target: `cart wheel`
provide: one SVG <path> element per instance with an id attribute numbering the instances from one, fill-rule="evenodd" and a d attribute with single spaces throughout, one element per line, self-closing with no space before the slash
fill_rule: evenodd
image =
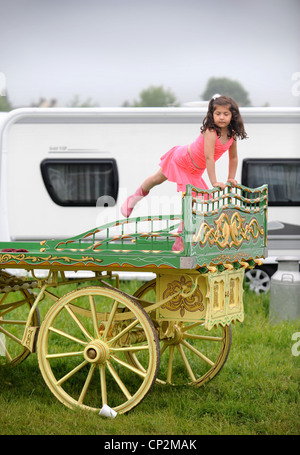
<path id="1" fill-rule="evenodd" d="M 56 398 L 70 408 L 78 407 L 98 412 L 105 403 L 119 413 L 127 412 L 138 404 L 148 393 L 155 381 L 159 365 L 159 342 L 151 320 L 144 310 L 130 297 L 117 289 L 99 286 L 84 288 L 70 292 L 58 300 L 49 310 L 41 326 L 37 347 L 39 364 L 44 380 Z M 127 362 L 127 352 L 134 352 L 137 359 L 143 370 L 137 368 Z"/>
<path id="2" fill-rule="evenodd" d="M 231 343 L 231 326 L 224 327 L 220 326 L 209 331 L 205 330 L 203 322 L 190 322 L 178 321 L 169 323 L 175 336 L 161 340 L 161 360 L 158 378 L 159 382 L 176 383 L 176 385 L 188 383 L 199 387 L 216 376 L 225 363 L 229 354 Z M 137 290 L 134 296 L 140 298 L 146 298 L 155 301 L 155 292 L 156 281 L 155 279 L 145 284 Z M 129 354 L 133 365 L 139 366 L 133 351 Z M 164 330 L 166 334 L 166 326 Z"/>
<path id="3" fill-rule="evenodd" d="M 34 296 L 30 290 L 19 290 L 0 294 L 0 355 L 5 356 L 7 361 L 13 366 L 17 365 L 27 358 L 31 351 L 22 345 L 22 340 L 29 313 L 33 304 L 35 299 Z M 40 321 L 38 309 L 36 309 L 33 314 L 30 326 L 39 327 Z"/>

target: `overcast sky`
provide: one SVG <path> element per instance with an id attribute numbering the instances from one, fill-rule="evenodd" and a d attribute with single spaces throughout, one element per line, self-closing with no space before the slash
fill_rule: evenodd
<path id="1" fill-rule="evenodd" d="M 63 0 L 0 0 L 0 72 L 5 75 L 8 98 L 14 107 L 29 105 L 37 102 L 41 97 L 49 99 L 56 98 L 60 106 L 67 105 L 77 94 L 82 102 L 88 98 L 101 107 L 122 105 L 125 100 L 132 101 L 139 98 L 139 92 L 151 85 L 162 85 L 173 92 L 180 103 L 200 101 L 209 77 L 227 77 L 240 82 L 248 92 L 253 106 L 262 106 L 267 102 L 272 106 L 300 106 L 300 90 L 293 90 L 300 72 L 300 0 Z"/>

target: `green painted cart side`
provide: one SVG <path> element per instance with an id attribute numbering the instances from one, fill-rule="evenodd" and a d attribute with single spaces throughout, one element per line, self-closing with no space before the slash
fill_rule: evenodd
<path id="1" fill-rule="evenodd" d="M 228 185 L 224 190 L 201 190 L 189 185 L 182 199 L 182 213 L 178 215 L 142 217 L 121 220 L 98 227 L 71 238 L 38 242 L 0 242 L 0 354 L 13 365 L 17 365 L 36 349 L 41 372 L 48 387 L 60 401 L 71 408 L 78 407 L 99 412 L 104 403 L 120 413 L 129 411 L 143 399 L 156 381 L 163 383 L 177 383 L 174 372 L 178 370 L 178 362 L 182 363 L 184 381 L 199 386 L 212 379 L 221 369 L 229 354 L 231 339 L 231 323 L 244 320 L 243 299 L 243 281 L 245 269 L 254 267 L 264 257 L 267 240 L 267 186 L 251 189 L 240 185 L 234 188 Z M 121 271 L 153 271 L 157 278 L 145 283 L 129 295 L 122 290 L 117 274 Z M 40 326 L 38 307 L 46 295 L 53 302 Z M 92 278 L 66 278 L 66 271 L 93 271 Z M 71 283 L 78 285 L 73 291 L 62 294 L 58 289 Z M 13 276 L 8 269 L 22 269 L 28 272 L 28 276 Z M 36 270 L 47 270 L 46 276 L 37 278 Z"/>
<path id="2" fill-rule="evenodd" d="M 68 239 L 60 240 L 49 240 L 38 243 L 15 242 L 1 243 L 0 267 L 21 267 L 26 269 L 51 267 L 71 269 L 79 269 L 88 268 L 92 270 L 111 269 L 156 269 L 160 268 L 181 269 L 198 269 L 216 266 L 221 269 L 224 263 L 236 264 L 241 261 L 249 261 L 252 265 L 253 259 L 264 257 L 266 242 L 267 196 L 267 187 L 263 186 L 254 190 L 239 186 L 235 189 L 228 186 L 224 191 L 208 190 L 199 190 L 188 184 L 187 191 L 182 200 L 182 214 L 175 216 L 163 216 L 141 217 L 121 220 L 102 226 Z M 171 250 L 177 237 L 182 238 L 184 247 L 182 251 Z M 183 221 L 183 231 L 179 233 L 178 228 Z"/>

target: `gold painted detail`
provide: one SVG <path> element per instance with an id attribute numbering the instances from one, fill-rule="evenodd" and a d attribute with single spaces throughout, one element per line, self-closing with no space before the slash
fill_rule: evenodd
<path id="1" fill-rule="evenodd" d="M 37 339 L 37 335 L 39 328 L 40 327 L 34 327 L 30 326 L 25 330 L 22 341 L 22 345 L 26 347 L 30 352 L 34 352 L 36 339 Z"/>
<path id="2" fill-rule="evenodd" d="M 230 255 L 230 260 L 233 261 L 241 263 L 242 259 L 248 258 L 247 259 L 250 257 L 248 253 L 243 251 L 241 252 L 235 252 L 231 254 Z M 211 257 L 211 262 L 214 263 L 218 264 L 222 262 L 225 267 L 225 263 L 229 258 L 228 254 L 221 253 L 217 256 Z"/>
<path id="3" fill-rule="evenodd" d="M 213 220 L 217 227 L 211 226 L 205 221 L 200 225 L 197 233 L 193 236 L 193 242 L 195 243 L 199 242 L 201 245 L 205 245 L 208 241 L 210 245 L 216 244 L 222 248 L 235 246 L 238 247 L 244 241 L 249 241 L 251 238 L 256 239 L 260 236 L 264 236 L 264 228 L 259 226 L 256 218 L 252 218 L 248 224 L 245 224 L 246 218 L 242 217 L 239 212 L 234 212 L 230 219 L 226 213 L 222 213 L 217 220 Z"/>
<path id="4" fill-rule="evenodd" d="M 172 311 L 180 311 L 180 316 L 183 317 L 186 311 L 189 312 L 204 311 L 203 296 L 198 286 L 192 295 L 184 297 L 181 293 L 169 301 L 165 304 L 161 306 L 162 309 L 166 309 Z M 168 284 L 166 289 L 163 293 L 163 299 L 167 298 L 171 295 L 179 291 L 184 291 L 184 294 L 188 294 L 188 292 L 192 290 L 194 284 L 192 280 L 188 280 L 185 276 L 181 276 L 179 280 L 175 280 L 169 283 Z"/>
<path id="5" fill-rule="evenodd" d="M 82 263 L 89 262 L 100 263 L 104 260 L 89 256 L 83 256 L 80 258 L 74 258 L 67 256 L 57 256 L 49 255 L 45 257 L 33 256 L 26 254 L 15 254 L 5 253 L 0 255 L 0 263 L 4 263 L 8 262 L 13 261 L 17 262 L 24 261 L 32 263 L 41 263 L 46 262 L 59 261 L 71 264 L 80 262 Z"/>
<path id="6" fill-rule="evenodd" d="M 232 270 L 228 270 L 221 273 L 213 274 L 209 277 L 209 284 L 207 297 L 208 299 L 208 303 L 205 324 L 205 328 L 209 330 L 218 325 L 226 326 L 235 321 L 243 322 L 244 318 L 243 295 L 243 288 L 244 268 L 236 271 Z"/>

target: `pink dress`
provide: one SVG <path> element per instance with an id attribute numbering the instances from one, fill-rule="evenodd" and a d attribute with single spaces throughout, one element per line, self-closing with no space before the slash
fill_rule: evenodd
<path id="1" fill-rule="evenodd" d="M 207 185 L 203 179 L 202 175 L 206 168 L 206 164 L 204 152 L 204 138 L 201 133 L 194 142 L 190 144 L 190 150 L 192 158 L 188 152 L 188 145 L 182 146 L 176 146 L 163 155 L 159 164 L 163 173 L 169 181 L 176 182 L 177 184 L 177 191 L 185 191 L 186 184 L 191 184 L 202 189 L 208 189 Z M 215 145 L 214 160 L 216 161 L 229 149 L 233 142 L 233 138 L 230 138 L 226 144 L 222 144 L 218 136 Z M 193 164 L 193 160 L 196 165 Z"/>

